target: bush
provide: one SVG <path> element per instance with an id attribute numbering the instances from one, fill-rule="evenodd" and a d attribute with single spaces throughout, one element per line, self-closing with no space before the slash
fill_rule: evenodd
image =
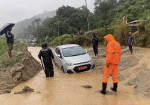
<path id="1" fill-rule="evenodd" d="M 0 56 L 7 51 L 8 47 L 6 41 L 7 40 L 1 39 L 0 40 Z"/>
<path id="2" fill-rule="evenodd" d="M 146 25 L 145 30 L 150 36 L 150 22 Z"/>
<path id="3" fill-rule="evenodd" d="M 135 43 L 136 46 L 145 47 L 150 47 L 150 32 L 149 27 L 150 29 L 150 23 L 146 22 L 141 22 L 138 27 L 139 33 L 139 35 L 136 40 Z"/>
<path id="4" fill-rule="evenodd" d="M 78 44 L 79 45 L 83 44 L 82 43 L 82 39 L 81 41 L 82 36 L 79 36 L 75 35 L 74 38 L 74 43 Z"/>
<path id="5" fill-rule="evenodd" d="M 67 44 L 67 40 L 69 44 L 70 42 L 71 44 L 71 37 L 72 39 L 71 35 L 67 34 L 65 34 L 63 35 L 58 37 L 53 40 L 54 41 L 50 43 L 52 47 L 53 46 L 57 46 L 60 45 Z M 65 42 L 65 40 L 66 40 L 66 41 Z"/>
<path id="6" fill-rule="evenodd" d="M 90 42 L 92 41 L 86 38 L 88 37 L 84 35 L 83 37 L 82 35 L 82 41 L 81 45 L 85 46 L 89 46 L 93 43 Z"/>
<path id="7" fill-rule="evenodd" d="M 100 35 L 100 43 L 105 45 L 106 42 L 105 41 L 104 37 L 108 34 L 112 34 L 113 36 L 114 32 L 114 29 L 112 29 L 105 27 L 107 28 L 100 28 L 99 27 L 98 32 Z"/>
<path id="8" fill-rule="evenodd" d="M 123 22 L 119 20 L 119 21 L 116 22 L 115 30 L 115 34 L 114 35 L 117 41 L 119 41 L 121 45 L 128 45 L 128 37 L 129 39 L 128 33 L 130 29 L 126 26 L 128 25 L 121 23 Z"/>
<path id="9" fill-rule="evenodd" d="M 73 35 L 65 34 L 61 36 L 54 39 L 50 44 L 50 46 L 56 46 L 66 44 L 77 44 L 83 46 L 89 46 L 91 43 L 91 41 L 87 39 L 85 35 L 79 35 L 81 36 Z"/>
<path id="10" fill-rule="evenodd" d="M 148 36 L 146 35 L 144 35 L 139 38 L 139 42 L 138 43 L 140 44 L 137 44 L 141 47 L 146 47 L 147 46 Z"/>
<path id="11" fill-rule="evenodd" d="M 63 43 L 64 44 L 73 44 L 74 42 L 72 38 L 68 38 L 64 40 Z"/>
<path id="12" fill-rule="evenodd" d="M 46 39 L 46 43 L 49 45 L 51 45 L 53 41 L 55 38 L 56 37 L 50 37 Z"/>

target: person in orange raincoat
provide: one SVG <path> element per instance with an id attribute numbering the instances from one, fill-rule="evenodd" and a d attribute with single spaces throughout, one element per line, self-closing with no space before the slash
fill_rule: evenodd
<path id="1" fill-rule="evenodd" d="M 113 35 L 109 34 L 105 36 L 105 38 L 107 41 L 108 42 L 106 50 L 106 59 L 105 64 L 103 77 L 102 84 L 102 90 L 100 91 L 102 94 L 106 94 L 107 82 L 108 82 L 110 73 L 112 73 L 112 79 L 113 83 L 114 83 L 112 88 L 110 89 L 113 91 L 117 92 L 118 78 L 118 65 L 120 61 L 121 55 L 121 47 L 119 43 L 120 42 L 118 42 L 115 40 Z"/>

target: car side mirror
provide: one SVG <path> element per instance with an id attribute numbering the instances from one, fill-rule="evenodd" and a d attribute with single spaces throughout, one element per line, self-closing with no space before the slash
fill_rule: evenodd
<path id="1" fill-rule="evenodd" d="M 57 56 L 60 58 L 62 57 L 58 54 Z"/>

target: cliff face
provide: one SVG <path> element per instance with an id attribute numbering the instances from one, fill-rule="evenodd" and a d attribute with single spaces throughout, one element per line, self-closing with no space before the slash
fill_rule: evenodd
<path id="1" fill-rule="evenodd" d="M 2 64 L 1 62 L 0 73 L 0 94 L 7 93 L 11 92 L 11 89 L 20 83 L 28 80 L 34 76 L 42 69 L 40 63 L 34 59 L 28 51 L 26 46 L 21 44 L 22 45 L 15 45 L 15 47 L 14 52 L 16 53 L 16 57 L 14 61 L 6 60 L 5 62 L 3 58 L 5 56 L 3 55 L 0 60 L 3 60 Z M 15 62 L 16 63 L 13 63 L 11 62 Z"/>

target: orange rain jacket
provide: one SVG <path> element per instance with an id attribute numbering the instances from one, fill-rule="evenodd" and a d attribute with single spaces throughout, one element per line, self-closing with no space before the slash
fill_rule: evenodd
<path id="1" fill-rule="evenodd" d="M 113 35 L 109 34 L 105 36 L 105 38 L 107 41 L 108 42 L 106 52 L 106 65 L 107 63 L 110 64 L 119 64 L 119 63 L 121 56 L 121 47 L 119 43 L 120 42 L 118 42 L 114 39 Z"/>

